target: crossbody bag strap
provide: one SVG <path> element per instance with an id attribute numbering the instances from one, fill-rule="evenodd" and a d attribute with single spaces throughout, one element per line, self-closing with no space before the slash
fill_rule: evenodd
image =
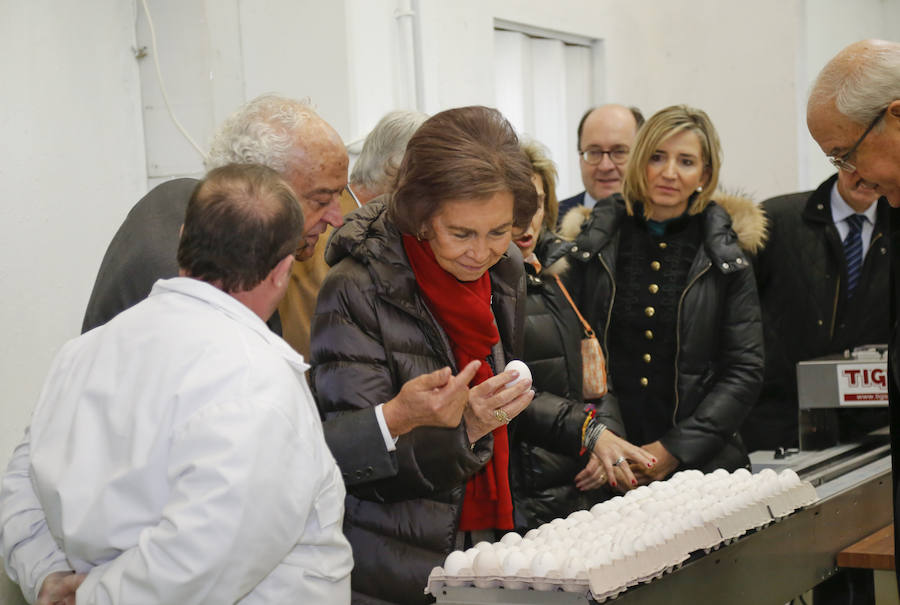
<path id="1" fill-rule="evenodd" d="M 570 296 L 558 275 L 554 274 L 553 276 L 560 288 L 563 294 L 571 306 L 581 322 L 584 328 L 586 337 L 590 338 L 594 338 L 594 333 L 589 324 L 582 315 Z"/>

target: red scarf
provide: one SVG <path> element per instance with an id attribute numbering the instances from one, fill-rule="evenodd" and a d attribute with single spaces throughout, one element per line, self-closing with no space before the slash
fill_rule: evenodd
<path id="1" fill-rule="evenodd" d="M 474 282 L 461 282 L 438 265 L 430 245 L 408 235 L 403 235 L 403 244 L 419 288 L 429 308 L 449 338 L 457 367 L 462 368 L 475 359 L 483 361 L 469 386 L 475 386 L 494 375 L 487 360 L 492 348 L 499 340 L 499 334 L 491 308 L 491 284 L 488 272 Z M 507 427 L 503 425 L 493 431 L 494 443 L 493 455 L 486 465 L 468 481 L 463 503 L 459 529 L 463 531 L 490 529 L 513 529 L 512 502 L 508 476 L 509 450 Z"/>

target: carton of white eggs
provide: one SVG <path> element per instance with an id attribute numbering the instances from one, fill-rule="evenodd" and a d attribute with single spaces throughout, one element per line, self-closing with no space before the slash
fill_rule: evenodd
<path id="1" fill-rule="evenodd" d="M 430 574 L 426 591 L 434 594 L 443 586 L 469 586 L 492 589 L 581 592 L 600 602 L 612 598 L 634 585 L 650 581 L 678 567 L 694 552 L 711 550 L 737 538 L 746 532 L 777 520 L 817 500 L 815 489 L 789 469 L 778 474 L 768 469 L 757 474 L 741 469 L 731 474 L 721 469 L 707 475 L 695 470 L 678 472 L 666 481 L 643 486 L 611 499 L 530 530 L 523 536 L 510 531 L 495 543 L 482 542 L 465 551 L 454 551 L 448 555 L 442 567 L 435 567 Z"/>

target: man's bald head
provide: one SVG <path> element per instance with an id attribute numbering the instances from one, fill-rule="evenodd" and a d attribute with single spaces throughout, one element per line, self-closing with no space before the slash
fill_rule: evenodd
<path id="1" fill-rule="evenodd" d="M 850 45 L 841 51 L 824 67 L 812 87 L 807 108 L 807 121 L 810 132 L 826 155 L 836 157 L 856 168 L 855 172 L 869 183 L 894 206 L 900 206 L 900 44 L 881 40 L 864 40 Z M 867 128 L 871 125 L 873 129 L 866 135 Z"/>
<path id="2" fill-rule="evenodd" d="M 246 292 L 256 287 L 278 263 L 294 253 L 301 241 L 303 216 L 293 190 L 276 171 L 258 164 L 229 164 L 213 170 L 197 185 L 189 201 L 177 252 L 178 265 L 184 274 L 216 285 L 228 293 Z"/>
<path id="3" fill-rule="evenodd" d="M 837 54 L 822 70 L 816 78 L 810 93 L 807 111 L 809 116 L 824 108 L 831 106 L 844 116 L 865 127 L 885 107 L 892 101 L 900 98 L 900 44 L 882 40 L 863 40 L 849 45 Z"/>
<path id="4" fill-rule="evenodd" d="M 592 115 L 596 118 L 606 115 L 608 119 L 618 119 L 628 121 L 625 111 L 630 112 L 635 124 L 635 131 L 639 130 L 644 123 L 645 119 L 640 109 L 634 106 L 628 107 L 618 104 L 608 104 L 591 108 L 582 115 L 577 128 L 577 134 L 579 149 L 581 149 L 581 141 L 585 123 Z"/>
<path id="5" fill-rule="evenodd" d="M 603 155 L 598 163 L 590 163 L 583 158 L 584 152 L 593 150 L 600 151 L 630 150 L 638 129 L 643 122 L 643 117 L 638 109 L 615 104 L 609 104 L 592 109 L 585 113 L 578 127 L 578 149 L 581 154 L 579 161 L 585 190 L 595 199 L 599 200 L 615 193 L 621 192 L 624 164 L 613 162 L 610 155 Z"/>
<path id="6" fill-rule="evenodd" d="M 337 227 L 343 223 L 339 203 L 339 195 L 347 183 L 348 155 L 338 133 L 313 110 L 307 103 L 271 94 L 257 97 L 240 108 L 222 123 L 213 138 L 206 164 L 208 170 L 231 163 L 258 163 L 278 171 L 291 185 L 304 211 L 305 223 L 304 239 L 305 247 L 299 254 L 298 258 L 309 258 L 312 254 L 318 237 L 329 224 Z"/>

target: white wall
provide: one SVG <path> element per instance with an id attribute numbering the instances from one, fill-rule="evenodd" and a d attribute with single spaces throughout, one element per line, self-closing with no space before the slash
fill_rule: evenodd
<path id="1" fill-rule="evenodd" d="M 686 102 L 705 108 L 718 126 L 725 147 L 724 184 L 746 190 L 758 199 L 816 184 L 829 170 L 805 133 L 803 104 L 808 83 L 825 61 L 850 40 L 873 36 L 900 39 L 899 0 L 677 0 L 627 3 L 616 0 L 284 0 L 148 0 L 156 22 L 162 67 L 173 105 L 187 128 L 204 148 L 215 125 L 243 101 L 267 90 L 309 99 L 347 141 L 359 138 L 388 110 L 414 107 L 431 113 L 460 104 L 493 104 L 493 19 L 500 19 L 596 39 L 606 62 L 589 103 L 616 101 L 639 105 L 648 115 L 668 104 Z M 134 0 L 86 0 L 76 3 L 0 0 L 0 129 L 0 220 L 5 232 L 0 247 L 0 281 L 8 292 L 0 312 L 5 344 L 0 353 L 0 377 L 5 393 L 0 403 L 0 466 L 4 466 L 27 421 L 52 356 L 65 340 L 78 334 L 83 311 L 104 249 L 125 214 L 152 182 L 200 170 L 200 157 L 178 135 L 161 103 L 150 58 L 135 59 L 132 47 L 149 46 L 147 25 Z M 0 603 L 9 597 L 0 587 Z"/>
<path id="2" fill-rule="evenodd" d="M 492 31 L 494 18 L 601 40 L 606 64 L 595 66 L 599 80 L 593 99 L 586 99 L 583 110 L 593 103 L 618 102 L 637 105 L 648 115 L 672 103 L 688 103 L 705 109 L 717 125 L 726 152 L 722 180 L 726 187 L 742 190 L 759 199 L 797 188 L 799 169 L 797 90 L 805 90 L 805 83 L 797 84 L 797 65 L 805 56 L 805 6 L 803 0 L 761 0 L 753 3 L 686 0 L 652 3 L 623 3 L 612 0 L 560 0 L 550 3 L 509 0 L 442 2 L 422 0 L 418 3 L 422 41 L 422 109 L 431 112 L 461 104 L 492 104 Z M 349 33 L 350 37 L 365 36 L 365 26 Z M 561 198 L 577 191 L 560 190 Z M 830 54 L 842 47 L 832 44 Z"/>
<path id="3" fill-rule="evenodd" d="M 47 0 L 31 0 L 27 2 L 0 2 L 0 130 L 4 138 L 0 151 L 0 219 L 4 233 L 0 241 L 0 277 L 5 292 L 0 314 L 4 342 L 0 357 L 0 383 L 4 388 L 0 406 L 0 464 L 4 467 L 14 445 L 20 439 L 50 360 L 62 342 L 80 333 L 81 318 L 103 251 L 123 216 L 147 186 L 137 66 L 131 50 L 135 43 L 133 5 L 116 0 L 64 3 Z M 0 603 L 14 603 L 13 593 L 5 582 L 0 582 Z"/>
<path id="4" fill-rule="evenodd" d="M 345 134 L 347 143 L 360 142 L 387 111 L 394 109 L 414 110 L 418 107 L 415 74 L 415 58 L 416 41 L 413 34 L 417 16 L 413 13 L 411 0 L 345 0 L 347 55 L 346 75 L 350 91 L 350 106 L 349 129 Z"/>
<path id="5" fill-rule="evenodd" d="M 742 190 L 759 199 L 796 188 L 797 163 L 795 69 L 803 29 L 801 0 L 760 0 L 752 3 L 685 0 L 651 3 L 624 3 L 613 0 L 598 1 L 562 0 L 552 3 L 494 0 L 483 5 L 466 2 L 443 3 L 422 13 L 424 36 L 430 40 L 431 53 L 424 76 L 429 83 L 428 111 L 465 102 L 491 103 L 489 89 L 490 17 L 499 18 L 527 25 L 579 35 L 603 41 L 605 67 L 595 66 L 601 78 L 593 103 L 620 102 L 639 106 L 647 116 L 669 104 L 688 103 L 707 110 L 719 130 L 725 152 L 722 181 L 725 186 Z M 577 192 L 562 190 L 560 197 Z"/>
<path id="6" fill-rule="evenodd" d="M 183 2 L 179 0 L 148 0 L 157 37 L 159 61 L 172 110 L 198 146 L 205 152 L 209 138 L 217 124 L 245 99 L 237 0 L 222 0 L 215 2 Z M 152 184 L 179 176 L 190 176 L 203 173 L 202 156 L 178 131 L 165 104 L 158 81 L 148 21 L 140 1 L 136 0 L 137 10 L 136 45 L 146 53 L 138 62 L 140 79 L 148 176 Z"/>
<path id="7" fill-rule="evenodd" d="M 670 104 L 684 103 L 704 109 L 717 127 L 724 153 L 720 185 L 749 193 L 756 200 L 795 189 L 798 151 L 793 135 L 797 117 L 794 108 L 794 65 L 798 50 L 797 33 L 802 29 L 797 1 L 771 0 L 720 3 L 679 0 L 660 4 L 652 20 L 643 18 L 636 9 L 630 20 L 640 27 L 639 36 L 627 35 L 621 44 L 610 41 L 608 55 L 614 87 L 626 99 L 633 99 L 648 115 Z"/>
<path id="8" fill-rule="evenodd" d="M 241 2 L 241 39 L 244 62 L 245 91 L 249 99 L 263 92 L 273 91 L 297 98 L 309 97 L 320 114 L 346 139 L 350 131 L 350 88 L 347 68 L 348 56 L 344 2 L 322 2 L 318 0 L 280 0 L 275 2 Z"/>

